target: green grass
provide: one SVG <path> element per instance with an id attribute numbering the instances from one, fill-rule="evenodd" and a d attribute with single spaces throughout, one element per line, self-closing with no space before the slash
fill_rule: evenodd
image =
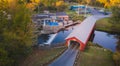
<path id="1" fill-rule="evenodd" d="M 112 24 L 109 22 L 109 18 L 105 18 L 98 20 L 96 23 L 96 29 L 98 30 L 107 31 L 111 31 Z"/>
<path id="2" fill-rule="evenodd" d="M 103 31 L 111 33 L 115 33 L 119 34 L 120 32 L 120 24 L 119 23 L 115 24 L 111 23 L 110 20 L 112 18 L 108 17 L 110 18 L 105 18 L 101 19 L 96 22 L 96 30 Z"/>
<path id="3" fill-rule="evenodd" d="M 76 61 L 76 62 L 75 66 L 114 66 L 114 64 L 112 58 L 112 52 L 109 51 L 105 49 L 94 46 L 90 46 L 83 52 L 79 52 L 78 57 Z"/>
<path id="4" fill-rule="evenodd" d="M 69 10 L 65 12 L 69 15 L 70 19 L 74 21 L 74 22 L 79 20 L 80 21 L 82 22 L 85 18 L 84 16 L 80 14 L 79 16 L 75 11 Z"/>
<path id="5" fill-rule="evenodd" d="M 78 14 L 76 12 L 71 10 L 68 10 L 65 12 L 69 15 L 74 14 Z"/>
<path id="6" fill-rule="evenodd" d="M 40 66 L 45 65 L 49 63 L 62 53 L 66 48 L 64 47 L 60 48 L 49 49 L 43 50 L 39 49 L 33 50 L 33 52 L 26 58 L 25 59 L 25 60 L 20 63 L 20 66 Z"/>

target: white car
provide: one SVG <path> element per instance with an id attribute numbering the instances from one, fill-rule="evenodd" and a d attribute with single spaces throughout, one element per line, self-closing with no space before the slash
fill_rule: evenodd
<path id="1" fill-rule="evenodd" d="M 101 13 L 105 11 L 102 9 L 98 11 L 101 12 Z"/>

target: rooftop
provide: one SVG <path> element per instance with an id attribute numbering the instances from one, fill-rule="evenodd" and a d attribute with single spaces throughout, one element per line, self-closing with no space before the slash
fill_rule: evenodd
<path id="1" fill-rule="evenodd" d="M 66 16 L 68 15 L 64 12 L 58 12 L 57 11 L 56 16 Z"/>
<path id="2" fill-rule="evenodd" d="M 66 39 L 68 39 L 74 37 L 75 37 L 85 44 L 88 39 L 91 32 L 95 24 L 96 20 L 93 16 L 86 18 L 83 22 L 76 27 L 68 36 Z"/>
<path id="3" fill-rule="evenodd" d="M 66 16 L 68 15 L 64 12 L 58 12 L 56 13 L 50 13 L 46 14 L 44 13 L 35 15 L 34 18 L 39 19 L 37 18 L 41 19 L 46 18 L 50 18 L 52 16 Z"/>

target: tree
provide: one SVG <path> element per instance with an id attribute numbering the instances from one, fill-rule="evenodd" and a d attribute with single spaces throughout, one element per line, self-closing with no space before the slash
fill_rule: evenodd
<path id="1" fill-rule="evenodd" d="M 120 7 L 116 6 L 113 6 L 111 10 L 112 10 L 112 15 L 111 20 L 112 18 L 112 23 L 117 23 L 118 24 L 119 23 L 120 25 Z"/>
<path id="2" fill-rule="evenodd" d="M 116 66 L 120 66 L 120 53 L 119 52 L 115 52 L 113 56 L 113 60 L 115 61 Z"/>
<path id="3" fill-rule="evenodd" d="M 30 17 L 31 15 L 29 11 L 30 10 L 26 8 L 26 4 L 25 2 L 21 0 L 22 3 L 20 3 L 20 0 L 11 0 L 11 2 L 7 2 L 10 0 L 0 0 L 0 66 L 14 66 L 16 62 L 17 65 L 17 60 L 29 53 L 30 50 L 33 43 L 32 39 L 33 35 L 32 24 Z"/>
<path id="4" fill-rule="evenodd" d="M 38 7 L 40 8 L 36 7 L 35 11 L 40 11 L 47 10 L 55 12 L 56 11 L 63 11 L 65 7 L 67 6 L 65 5 L 63 0 L 40 0 L 40 2 L 38 6 L 40 6 Z M 63 6 L 64 8 L 62 8 Z"/>
<path id="5" fill-rule="evenodd" d="M 105 7 L 118 6 L 120 6 L 120 0 L 98 0 L 99 2 L 104 4 Z"/>

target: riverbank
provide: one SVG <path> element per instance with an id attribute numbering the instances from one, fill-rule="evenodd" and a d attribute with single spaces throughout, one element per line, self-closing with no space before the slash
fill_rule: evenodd
<path id="1" fill-rule="evenodd" d="M 96 30 L 101 31 L 110 32 L 108 33 L 113 33 L 120 34 L 120 28 L 119 30 L 120 26 L 119 24 L 117 25 L 118 24 L 113 25 L 110 21 L 110 17 L 106 18 L 103 18 L 97 21 L 96 24 Z"/>
<path id="2" fill-rule="evenodd" d="M 92 45 L 88 46 L 87 47 L 84 52 L 79 52 L 75 62 L 74 66 L 115 66 L 114 63 L 112 59 L 112 55 L 113 53 L 112 52 L 108 50 L 103 48 L 96 45 L 94 45 L 90 46 Z M 90 41 L 89 44 L 92 44 Z"/>
<path id="3" fill-rule="evenodd" d="M 108 22 L 109 20 L 109 18 L 105 18 L 98 20 L 96 23 L 96 30 L 106 31 L 110 32 L 111 31 L 110 27 L 111 29 L 112 24 Z"/>
<path id="4" fill-rule="evenodd" d="M 120 51 L 119 53 L 120 47 L 119 49 L 120 45 L 120 41 L 119 43 L 120 39 L 119 36 L 120 38 L 119 34 L 120 36 L 120 24 L 116 23 L 118 24 L 112 24 L 110 21 L 110 16 L 109 18 L 105 18 L 101 19 L 96 22 L 96 30 L 104 31 L 107 32 L 115 34 L 118 34 L 118 36 L 116 36 L 118 40 L 116 43 L 117 43 L 116 50 L 116 51 L 113 55 L 112 57 L 114 61 L 116 66 L 120 66 Z"/>
<path id="5" fill-rule="evenodd" d="M 24 59 L 23 58 L 23 62 L 22 60 L 19 66 L 47 66 L 47 64 L 48 64 L 62 54 L 66 49 L 66 47 L 61 47 L 59 48 L 47 48 L 43 49 L 39 48 L 35 48 L 31 54 L 29 55 Z"/>

